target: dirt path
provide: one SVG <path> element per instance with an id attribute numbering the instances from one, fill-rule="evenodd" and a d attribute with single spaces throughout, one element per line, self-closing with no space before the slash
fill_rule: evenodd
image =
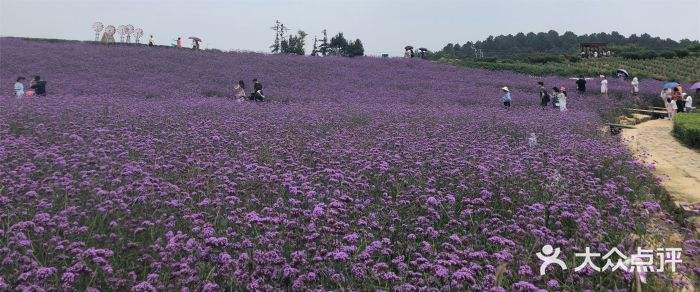
<path id="1" fill-rule="evenodd" d="M 664 177 L 663 184 L 677 202 L 693 205 L 695 211 L 700 209 L 700 151 L 694 150 L 684 146 L 673 137 L 671 133 L 673 123 L 669 120 L 658 119 L 649 121 L 636 125 L 636 129 L 624 129 L 622 135 L 627 144 L 637 155 L 642 160 L 649 163 L 653 162 L 656 166 L 655 174 Z"/>

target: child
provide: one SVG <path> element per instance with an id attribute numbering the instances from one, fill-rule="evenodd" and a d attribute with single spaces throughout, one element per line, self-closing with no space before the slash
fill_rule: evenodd
<path id="1" fill-rule="evenodd" d="M 561 87 L 560 91 L 561 91 L 558 95 L 559 107 L 561 112 L 567 111 L 567 93 L 565 87 Z"/>
<path id="2" fill-rule="evenodd" d="M 25 80 L 25 78 L 20 76 L 21 77 L 18 77 L 15 84 L 14 83 L 14 88 L 17 100 L 18 99 L 20 99 L 25 93 L 24 88 L 24 84 L 21 82 Z"/>
<path id="3" fill-rule="evenodd" d="M 504 93 L 504 94 L 501 99 L 505 107 L 508 108 L 510 107 L 512 99 L 508 87 L 503 87 L 502 90 Z"/>
<path id="4" fill-rule="evenodd" d="M 677 109 L 677 106 L 676 101 L 669 97 L 666 100 L 667 111 L 668 113 L 669 119 L 673 119 L 673 117 L 676 113 Z"/>

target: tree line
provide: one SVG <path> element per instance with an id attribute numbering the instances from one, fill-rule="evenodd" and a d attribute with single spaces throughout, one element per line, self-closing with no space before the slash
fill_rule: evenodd
<path id="1" fill-rule="evenodd" d="M 598 33 L 579 35 L 569 31 L 561 34 L 553 30 L 547 32 L 510 34 L 506 35 L 490 36 L 486 39 L 473 42 L 469 41 L 461 45 L 457 43 L 449 43 L 440 51 L 436 53 L 436 57 L 467 58 L 482 57 L 513 58 L 524 55 L 539 54 L 569 54 L 574 55 L 578 54 L 580 44 L 592 42 L 608 43 L 609 49 L 616 53 L 621 54 L 625 53 L 638 55 L 651 52 L 655 55 L 667 54 L 674 51 L 693 50 L 700 45 L 699 41 L 692 41 L 688 39 L 677 41 L 667 38 L 653 37 L 646 33 L 639 35 L 633 34 L 627 37 L 615 31 L 608 33 Z"/>
<path id="2" fill-rule="evenodd" d="M 364 48 L 360 38 L 353 41 L 345 38 L 344 34 L 340 32 L 329 39 L 326 29 L 322 30 L 322 38 L 314 37 L 313 49 L 310 54 L 312 56 L 338 56 L 349 57 L 364 56 Z M 298 30 L 296 34 L 285 35 L 288 30 L 281 22 L 277 21 L 273 29 L 275 32 L 275 39 L 273 43 L 270 47 L 272 53 L 305 55 L 305 49 L 307 33 L 302 30 Z"/>

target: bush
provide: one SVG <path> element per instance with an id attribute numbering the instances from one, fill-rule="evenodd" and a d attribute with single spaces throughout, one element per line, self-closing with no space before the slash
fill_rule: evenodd
<path id="1" fill-rule="evenodd" d="M 688 56 L 690 55 L 689 51 L 685 50 L 675 50 L 674 52 L 679 58 L 683 58 Z"/>
<path id="2" fill-rule="evenodd" d="M 674 117 L 673 132 L 674 136 L 685 144 L 692 148 L 700 148 L 700 113 L 680 113 Z"/>
<path id="3" fill-rule="evenodd" d="M 666 52 L 662 52 L 660 55 L 661 57 L 669 59 L 676 57 L 676 54 L 673 52 L 668 51 Z"/>

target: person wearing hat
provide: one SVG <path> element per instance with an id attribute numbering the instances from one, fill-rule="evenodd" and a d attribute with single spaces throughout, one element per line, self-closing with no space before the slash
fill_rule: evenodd
<path id="1" fill-rule="evenodd" d="M 509 108 L 511 104 L 512 99 L 511 96 L 510 91 L 508 87 L 503 87 L 502 90 L 504 93 L 504 94 L 501 98 L 501 100 L 506 108 Z"/>

